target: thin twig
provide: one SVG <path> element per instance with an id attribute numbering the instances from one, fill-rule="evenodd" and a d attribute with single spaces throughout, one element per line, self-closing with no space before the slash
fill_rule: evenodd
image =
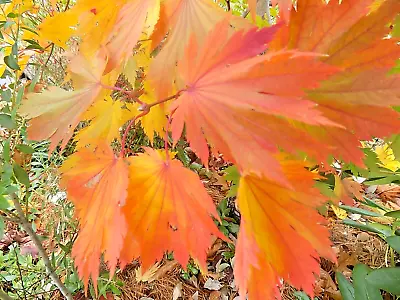
<path id="1" fill-rule="evenodd" d="M 184 90 L 181 90 L 176 93 L 176 94 L 163 99 L 152 103 L 147 105 L 146 104 L 147 109 L 151 109 L 154 106 L 161 104 L 170 100 L 178 98 L 180 95 Z"/>
<path id="2" fill-rule="evenodd" d="M 71 294 L 54 271 L 50 261 L 42 244 L 35 232 L 33 230 L 31 225 L 26 218 L 23 211 L 18 199 L 16 195 L 13 195 L 12 199 L 19 218 L 21 224 L 25 231 L 26 231 L 37 248 L 38 252 L 42 258 L 47 272 L 49 276 L 65 298 L 68 300 L 72 300 L 72 296 Z"/>
<path id="3" fill-rule="evenodd" d="M 26 291 L 24 284 L 23 276 L 22 273 L 19 261 L 18 255 L 16 251 L 16 249 L 14 246 L 14 253 L 16 258 L 16 262 L 20 277 L 21 281 L 22 288 L 24 297 L 25 300 L 27 300 Z"/>
<path id="4" fill-rule="evenodd" d="M 271 4 L 270 0 L 265 0 L 266 2 L 266 16 L 268 24 L 268 25 L 272 25 L 272 21 L 270 9 L 270 2 Z"/>
<path id="5" fill-rule="evenodd" d="M 133 101 L 138 103 L 142 105 L 145 105 L 145 103 L 140 100 L 136 97 L 136 92 L 134 91 L 128 91 L 122 88 L 121 88 L 114 86 L 110 86 L 102 84 L 101 83 L 101 87 L 105 89 L 111 89 L 109 90 L 119 91 L 124 93 L 130 97 Z"/>
<path id="6" fill-rule="evenodd" d="M 64 11 L 67 11 L 68 7 L 69 9 L 70 0 L 68 0 L 65 7 Z"/>
<path id="7" fill-rule="evenodd" d="M 149 110 L 145 111 L 144 111 L 131 120 L 130 121 L 127 126 L 123 135 L 123 137 L 121 141 L 121 149 L 120 156 L 123 157 L 125 156 L 125 146 L 128 133 L 130 129 L 134 124 L 136 120 L 137 120 L 141 117 L 147 114 L 148 114 Z"/>
<path id="8" fill-rule="evenodd" d="M 175 94 L 173 95 L 158 101 L 149 104 L 142 102 L 141 106 L 139 108 L 140 111 L 142 111 L 141 113 L 131 120 L 130 121 L 127 126 L 123 135 L 121 142 L 121 150 L 120 155 L 122 158 L 125 154 L 125 147 L 127 135 L 132 125 L 134 125 L 135 121 L 149 113 L 151 108 L 155 106 L 166 102 L 170 100 L 178 98 L 182 92 L 186 91 L 184 90 L 180 90 Z"/>

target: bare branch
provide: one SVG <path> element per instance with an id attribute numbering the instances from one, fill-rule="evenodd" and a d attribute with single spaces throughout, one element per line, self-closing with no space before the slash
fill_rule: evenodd
<path id="1" fill-rule="evenodd" d="M 24 229 L 26 231 L 37 248 L 39 253 L 43 260 L 46 268 L 46 270 L 49 276 L 60 291 L 67 300 L 72 300 L 72 296 L 71 294 L 54 271 L 50 261 L 44 248 L 41 242 L 36 234 L 33 230 L 31 225 L 26 218 L 23 212 L 22 208 L 16 195 L 12 195 L 12 199 L 22 226 Z"/>

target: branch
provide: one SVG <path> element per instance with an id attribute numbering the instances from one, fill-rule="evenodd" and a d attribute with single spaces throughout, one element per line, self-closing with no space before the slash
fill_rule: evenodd
<path id="1" fill-rule="evenodd" d="M 121 143 L 121 150 L 120 154 L 122 158 L 125 154 L 125 147 L 127 135 L 130 129 L 135 122 L 135 121 L 149 113 L 151 108 L 155 106 L 166 102 L 170 100 L 178 98 L 182 92 L 186 91 L 184 90 L 180 90 L 175 94 L 173 95 L 163 99 L 149 104 L 142 102 L 141 101 L 141 106 L 137 109 L 142 112 L 130 121 L 127 126 L 123 135 Z"/>
<path id="2" fill-rule="evenodd" d="M 267 20 L 269 25 L 272 25 L 272 21 L 270 9 L 270 2 L 271 4 L 270 0 L 266 0 L 266 6 L 267 6 L 266 10 L 266 14 Z"/>
<path id="3" fill-rule="evenodd" d="M 145 103 L 138 99 L 135 91 L 128 91 L 124 89 L 118 87 L 101 84 L 101 86 L 102 88 L 111 90 L 118 91 L 124 93 L 130 97 L 133 101 L 140 104 L 140 105 L 144 105 Z"/>
<path id="4" fill-rule="evenodd" d="M 27 300 L 26 291 L 25 287 L 24 286 L 24 282 L 22 273 L 19 261 L 18 255 L 16 251 L 16 249 L 14 246 L 14 250 L 13 248 L 15 254 L 17 266 L 19 273 L 21 281 L 22 290 L 23 290 L 24 299 Z"/>
<path id="5" fill-rule="evenodd" d="M 33 230 L 31 225 L 26 218 L 24 214 L 21 206 L 18 199 L 17 199 L 16 195 L 12 195 L 12 199 L 15 207 L 21 224 L 23 228 L 28 234 L 31 239 L 37 248 L 39 253 L 43 260 L 47 272 L 49 276 L 65 298 L 68 300 L 73 300 L 72 296 L 68 290 L 54 271 L 52 267 L 51 263 L 41 242 L 36 234 Z"/>

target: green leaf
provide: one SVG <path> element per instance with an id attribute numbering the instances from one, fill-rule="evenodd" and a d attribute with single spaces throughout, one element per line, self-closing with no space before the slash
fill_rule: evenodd
<path id="1" fill-rule="evenodd" d="M 396 160 L 400 160 L 400 135 L 396 134 L 398 135 L 393 135 L 390 140 L 391 140 L 390 147 L 391 148 L 396 159 Z"/>
<path id="2" fill-rule="evenodd" d="M 231 166 L 225 169 L 225 173 L 226 173 L 224 177 L 226 181 L 231 181 L 231 184 L 230 189 L 227 195 L 227 197 L 234 197 L 237 195 L 238 187 L 240 179 L 240 174 L 236 166 Z"/>
<path id="3" fill-rule="evenodd" d="M 400 37 L 400 16 L 399 14 L 395 20 L 394 24 L 395 24 L 392 32 L 392 36 L 395 37 Z"/>
<path id="4" fill-rule="evenodd" d="M 4 235 L 5 224 L 3 219 L 1 215 L 0 216 L 0 239 L 2 239 Z"/>
<path id="5" fill-rule="evenodd" d="M 31 146 L 22 144 L 18 144 L 20 145 L 16 145 L 16 148 L 20 151 L 27 154 L 33 154 L 35 151 Z"/>
<path id="6" fill-rule="evenodd" d="M 225 178 L 227 181 L 231 181 L 236 184 L 239 182 L 240 178 L 240 174 L 236 166 L 230 166 L 223 171 L 226 173 Z"/>
<path id="7" fill-rule="evenodd" d="M 9 208 L 10 206 L 10 205 L 7 199 L 2 195 L 0 195 L 0 210 L 5 210 Z"/>
<path id="8" fill-rule="evenodd" d="M 331 185 L 329 183 L 322 181 L 316 181 L 314 186 L 325 196 L 329 198 L 333 198 L 335 197 L 334 192 Z"/>
<path id="9" fill-rule="evenodd" d="M 352 276 L 354 285 L 354 290 L 355 300 L 383 300 L 379 289 L 369 284 L 366 279 L 367 275 L 372 271 L 368 266 L 361 264 L 357 264 L 354 268 Z"/>
<path id="10" fill-rule="evenodd" d="M 14 163 L 13 166 L 13 171 L 15 176 L 20 183 L 24 184 L 27 188 L 30 186 L 30 182 L 29 177 L 25 170 L 20 166 L 18 164 Z"/>
<path id="11" fill-rule="evenodd" d="M 369 216 L 374 217 L 381 217 L 382 215 L 378 213 L 374 212 L 359 208 L 344 205 L 340 205 L 339 207 L 344 210 L 348 212 L 354 213 L 357 214 Z"/>
<path id="12" fill-rule="evenodd" d="M 10 184 L 10 180 L 13 173 L 12 167 L 8 162 L 3 165 L 1 177 L 2 182 L 7 183 L 5 184 Z"/>
<path id="13" fill-rule="evenodd" d="M 297 300 L 310 300 L 310 299 L 307 294 L 302 291 L 297 291 L 292 294 L 296 297 Z"/>
<path id="14" fill-rule="evenodd" d="M 339 272 L 336 272 L 336 276 L 339 288 L 340 291 L 343 298 L 343 300 L 355 300 L 355 293 L 354 288 L 351 283 L 347 280 L 343 274 Z"/>
<path id="15" fill-rule="evenodd" d="M 390 226 L 382 224 L 376 223 L 369 223 L 368 225 L 373 228 L 379 231 L 379 233 L 387 237 L 393 235 L 392 232 L 392 228 Z"/>
<path id="16" fill-rule="evenodd" d="M 381 234 L 384 236 L 391 236 L 391 228 L 387 226 L 379 224 L 374 223 L 372 224 L 370 223 L 364 224 L 348 219 L 346 219 L 342 221 L 346 225 L 347 225 L 363 230 L 376 233 Z M 382 226 L 377 226 L 380 225 Z"/>
<path id="17" fill-rule="evenodd" d="M 230 224 L 229 222 L 228 228 L 231 233 L 235 233 L 236 234 L 238 233 L 240 228 L 239 225 L 231 222 Z"/>
<path id="18" fill-rule="evenodd" d="M 14 13 L 15 12 L 10 12 L 7 16 L 7 18 L 14 18 L 18 17 L 18 14 Z"/>
<path id="19" fill-rule="evenodd" d="M 366 282 L 372 287 L 376 289 L 381 289 L 388 292 L 396 295 L 400 295 L 400 267 L 393 268 L 383 268 L 371 271 L 366 278 Z"/>
<path id="20" fill-rule="evenodd" d="M 397 252 L 400 253 L 400 236 L 391 236 L 386 238 L 386 241 L 389 245 L 391 247 Z"/>
<path id="21" fill-rule="evenodd" d="M 3 147 L 3 157 L 5 162 L 8 163 L 9 163 L 11 159 L 10 152 L 10 140 L 8 139 L 4 142 Z"/>
<path id="22" fill-rule="evenodd" d="M 390 175 L 386 174 L 386 175 L 387 176 L 374 179 L 369 180 L 362 182 L 366 185 L 381 185 L 388 184 L 392 183 L 396 181 L 400 181 L 400 176 L 398 175 Z M 385 175 L 384 173 L 383 175 Z"/>
<path id="23" fill-rule="evenodd" d="M 12 119 L 10 115 L 6 114 L 0 114 L 0 125 L 8 129 L 15 129 L 17 127 L 15 123 Z"/>
<path id="24" fill-rule="evenodd" d="M 9 56 L 4 57 L 4 61 L 6 65 L 10 68 L 14 70 L 20 70 L 20 66 L 19 68 L 16 58 L 12 55 L 7 55 Z"/>
<path id="25" fill-rule="evenodd" d="M 7 90 L 1 90 L 1 93 L 0 91 L 2 101 L 10 102 L 11 100 L 11 98 L 12 94 L 10 89 L 5 89 Z"/>
<path id="26" fill-rule="evenodd" d="M 392 211 L 387 213 L 386 212 L 384 216 L 395 218 L 400 218 L 400 210 L 395 210 L 397 211 Z"/>
<path id="27" fill-rule="evenodd" d="M 365 158 L 364 160 L 365 164 L 370 171 L 379 171 L 378 163 L 380 162 L 375 152 L 368 148 L 364 148 L 363 150 L 365 154 Z"/>
<path id="28" fill-rule="evenodd" d="M 372 200 L 365 197 L 364 196 L 364 200 L 363 204 L 365 204 L 369 206 L 369 207 L 378 208 L 384 211 L 387 211 L 387 208 L 377 203 Z"/>

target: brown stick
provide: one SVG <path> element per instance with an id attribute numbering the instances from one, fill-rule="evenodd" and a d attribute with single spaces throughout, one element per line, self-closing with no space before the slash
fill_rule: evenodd
<path id="1" fill-rule="evenodd" d="M 23 212 L 22 208 L 16 195 L 12 195 L 12 199 L 15 207 L 21 224 L 23 228 L 28 234 L 32 241 L 35 245 L 37 247 L 38 251 L 44 262 L 45 267 L 47 272 L 49 276 L 65 298 L 68 300 L 72 300 L 73 299 L 71 294 L 64 284 L 62 283 L 60 279 L 54 271 L 50 261 L 44 248 L 41 242 L 36 234 L 33 230 L 31 225 L 26 218 Z"/>

